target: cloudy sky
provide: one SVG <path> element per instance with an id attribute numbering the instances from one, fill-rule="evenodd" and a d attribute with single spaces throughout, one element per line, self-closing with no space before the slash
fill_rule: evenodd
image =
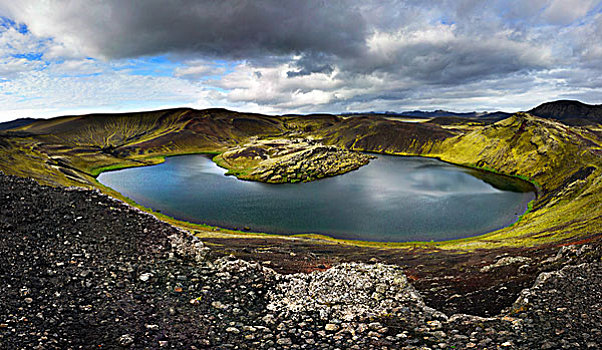
<path id="1" fill-rule="evenodd" d="M 505 1 L 441 0 L 374 1 L 370 0 L 240 0 L 222 1 L 176 0 L 104 1 L 0 0 L 0 121 L 23 117 L 46 117 L 76 113 L 145 110 L 179 106 L 227 108 L 265 113 L 430 110 L 442 108 L 460 111 L 528 109 L 544 101 L 562 98 L 578 99 L 590 103 L 602 103 L 602 1 L 584 0 L 509 0 Z"/>

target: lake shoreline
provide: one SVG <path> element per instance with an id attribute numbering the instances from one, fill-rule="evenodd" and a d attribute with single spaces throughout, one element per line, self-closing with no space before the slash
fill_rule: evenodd
<path id="1" fill-rule="evenodd" d="M 379 243 L 384 244 L 393 241 L 385 239 L 362 239 L 359 241 L 352 236 L 338 234 L 324 236 L 314 230 L 306 231 L 298 230 L 294 232 L 287 232 L 283 233 L 282 230 L 276 230 L 263 227 L 258 227 L 251 224 L 244 223 L 238 224 L 234 223 L 230 224 L 213 220 L 200 220 L 184 215 L 179 214 L 175 212 L 155 207 L 155 209 L 161 209 L 161 213 L 170 217 L 175 220 L 187 222 L 189 225 L 200 224 L 202 228 L 214 230 L 218 227 L 220 231 L 236 231 L 233 233 L 243 234 L 247 235 L 257 233 L 258 231 L 262 234 L 272 234 L 296 237 L 307 237 L 316 238 L 321 237 L 328 240 L 338 240 L 347 242 L 353 244 L 357 242 L 359 244 L 366 244 L 366 242 Z M 478 232 L 460 236 L 456 236 L 456 240 L 476 237 L 511 225 L 518 220 L 519 213 L 515 219 L 509 220 L 504 224 L 485 230 Z M 450 239 L 432 239 L 421 240 L 425 242 L 433 241 L 438 243 L 448 241 Z M 424 157 L 414 157 L 419 162 L 430 160 L 434 160 L 432 158 Z M 282 185 L 269 185 L 279 189 L 281 186 L 302 186 L 308 184 Z M 525 202 L 519 211 L 524 212 L 529 208 L 528 203 Z M 208 155 L 198 154 L 209 162 L 213 163 Z M 397 242 L 404 243 L 416 242 L 416 239 L 405 239 L 407 240 Z M 392 156 L 384 155 L 385 158 L 393 160 L 397 162 L 396 156 Z M 362 172 L 362 168 L 344 176 L 348 176 L 357 172 Z M 447 162 L 442 162 L 447 166 L 449 165 L 456 166 Z M 181 156 L 177 155 L 169 158 L 174 159 Z M 323 183 L 324 179 L 313 183 Z M 506 177 L 515 181 L 519 181 L 513 178 Z M 126 197 L 127 193 L 121 195 Z M 147 206 L 145 203 L 138 203 Z M 371 165 L 366 166 L 371 168 Z M 136 201 L 135 198 L 131 200 Z"/>

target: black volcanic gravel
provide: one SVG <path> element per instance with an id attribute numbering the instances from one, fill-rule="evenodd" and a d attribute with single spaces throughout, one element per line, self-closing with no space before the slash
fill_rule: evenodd
<path id="1" fill-rule="evenodd" d="M 263 308 L 260 297 L 266 287 L 260 284 L 262 276 L 241 274 L 228 285 L 219 285 L 190 259 L 173 254 L 168 236 L 181 233 L 176 229 L 134 209 L 95 192 L 43 187 L 30 180 L 0 175 L 0 307 L 0 349 L 33 348 L 40 344 L 42 348 L 114 348 L 121 343 L 127 344 L 130 337 L 136 348 L 166 346 L 178 348 L 196 346 L 201 347 L 223 341 L 203 323 L 203 319 L 220 317 L 220 324 L 226 324 L 237 315 L 225 315 L 209 310 L 212 300 L 234 299 L 230 291 L 243 285 L 255 294 L 239 293 L 235 296 L 248 314 Z M 202 302 L 190 303 L 201 296 Z M 204 285 L 212 288 L 203 290 Z"/>
<path id="2" fill-rule="evenodd" d="M 278 282 L 274 275 L 241 263 L 232 257 L 208 257 L 203 264 L 174 245 L 173 236 L 191 244 L 196 241 L 183 232 L 127 205 L 94 191 L 45 187 L 30 180 L 0 174 L 0 349 L 77 349 L 164 348 L 187 349 L 215 348 L 382 349 L 558 349 L 600 349 L 602 342 L 602 255 L 599 243 L 562 248 L 557 257 L 545 263 L 557 267 L 556 271 L 540 275 L 534 287 L 524 291 L 515 305 L 496 317 L 446 316 L 436 319 L 388 317 L 365 321 L 368 330 L 364 333 L 327 332 L 323 321 L 303 325 L 266 310 L 266 295 Z M 337 320 L 329 320 L 329 328 L 338 328 Z M 229 269 L 219 269 L 220 262 L 231 264 Z M 299 319 L 310 319 L 307 313 Z"/>

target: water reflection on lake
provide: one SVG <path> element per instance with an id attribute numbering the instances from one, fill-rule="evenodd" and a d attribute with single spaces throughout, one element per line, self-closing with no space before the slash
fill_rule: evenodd
<path id="1" fill-rule="evenodd" d="M 494 230 L 511 224 L 526 210 L 527 204 L 535 195 L 524 182 L 498 175 L 479 172 L 428 158 L 380 156 L 358 170 L 339 176 L 306 183 L 273 185 L 239 180 L 234 177 L 224 175 L 226 171 L 218 167 L 205 155 L 187 155 L 167 158 L 166 162 L 155 166 L 125 169 L 101 174 L 98 178 L 99 182 L 116 190 L 140 204 L 182 220 L 231 228 L 249 227 L 254 231 L 290 234 L 301 233 L 322 233 L 336 238 L 381 241 L 445 240 L 470 236 Z"/>

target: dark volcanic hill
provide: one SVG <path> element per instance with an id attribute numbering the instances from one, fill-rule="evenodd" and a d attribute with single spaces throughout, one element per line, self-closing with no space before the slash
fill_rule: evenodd
<path id="1" fill-rule="evenodd" d="M 602 105 L 590 105 L 574 100 L 560 100 L 544 103 L 527 112 L 540 117 L 556 119 L 568 125 L 589 125 L 598 123 L 602 123 Z"/>
<path id="2" fill-rule="evenodd" d="M 0 123 L 0 130 L 8 130 L 25 126 L 33 123 L 38 120 L 37 119 L 31 118 L 20 118 L 14 120 Z"/>

